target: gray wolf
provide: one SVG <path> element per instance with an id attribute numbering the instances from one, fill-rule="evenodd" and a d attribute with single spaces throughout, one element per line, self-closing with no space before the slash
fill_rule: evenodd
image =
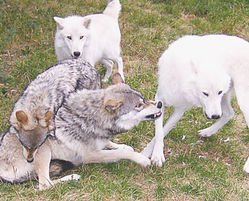
<path id="1" fill-rule="evenodd" d="M 145 120 L 154 120 L 160 116 L 162 103 L 158 102 L 146 101 L 142 95 L 122 82 L 121 75 L 119 80 L 115 75 L 115 84 L 105 89 L 88 90 L 84 89 L 70 93 L 56 113 L 55 120 L 55 137 L 50 137 L 39 147 L 32 163 L 29 163 L 21 154 L 22 147 L 17 138 L 18 134 L 8 132 L 1 137 L 0 156 L 0 178 L 12 182 L 26 181 L 30 176 L 37 175 L 39 179 L 39 189 L 42 190 L 48 188 L 59 181 L 52 181 L 49 176 L 49 167 L 50 161 L 57 160 L 67 161 L 76 166 L 83 164 L 91 163 L 114 162 L 123 159 L 131 160 L 144 167 L 150 166 L 150 159 L 134 151 L 132 147 L 124 144 L 117 144 L 111 141 L 111 138 L 117 134 L 127 131 Z M 70 175 L 58 180 L 61 181 L 72 179 L 78 179 L 79 175 Z M 26 124 L 33 124 L 29 120 Z M 20 123 L 22 127 L 22 119 Z"/>
<path id="2" fill-rule="evenodd" d="M 121 35 L 118 22 L 119 12 L 120 14 L 121 6 L 119 0 L 109 0 L 107 5 L 103 13 L 99 14 L 93 14 L 85 16 L 80 16 L 76 15 L 63 18 L 59 17 L 54 17 L 57 27 L 54 44 L 58 62 L 66 59 L 83 57 L 82 58 L 87 61 L 94 67 L 98 62 L 104 64 L 107 70 L 103 79 L 103 81 L 107 81 L 112 73 L 113 62 L 117 63 L 118 71 L 124 81 L 123 65 L 123 61 L 121 55 L 120 57 L 121 52 L 120 43 L 121 39 Z"/>
<path id="3" fill-rule="evenodd" d="M 84 88 L 87 89 L 96 89 L 100 88 L 100 79 L 96 69 L 86 62 L 80 59 L 67 60 L 49 68 L 37 76 L 26 88 L 23 93 L 14 105 L 13 110 L 10 116 L 10 133 L 16 133 L 18 138 L 23 146 L 23 153 L 28 162 L 32 162 L 38 147 L 41 146 L 49 135 L 53 135 L 54 123 L 54 117 L 61 106 L 70 93 Z"/>
<path id="4" fill-rule="evenodd" d="M 185 36 L 172 43 L 169 47 L 162 55 L 159 60 L 158 67 L 158 87 L 155 100 L 163 102 L 163 109 L 165 106 L 174 106 L 174 111 L 163 127 L 163 115 L 155 121 L 155 136 L 143 151 L 144 156 L 150 157 L 154 165 L 161 166 L 165 161 L 163 150 L 163 139 L 183 116 L 185 111 L 195 106 L 202 107 L 207 118 L 218 120 L 211 126 L 199 131 L 199 135 L 203 137 L 210 137 L 220 129 L 235 115 L 231 103 L 232 96 L 236 95 L 238 104 L 249 126 L 249 109 L 248 105 L 249 99 L 248 85 L 249 69 L 249 43 L 243 39 L 235 36 L 221 35 L 216 34 L 200 36 Z M 249 173 L 249 165 L 245 168 Z"/>

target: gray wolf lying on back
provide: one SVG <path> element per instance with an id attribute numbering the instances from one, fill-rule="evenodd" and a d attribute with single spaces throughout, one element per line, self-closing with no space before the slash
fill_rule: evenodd
<path id="1" fill-rule="evenodd" d="M 198 36 L 195 35 L 191 36 L 186 36 L 179 39 L 171 44 L 168 49 L 164 52 L 159 60 L 159 69 L 158 73 L 159 77 L 159 82 L 156 99 L 162 101 L 163 105 L 167 105 L 175 107 L 173 113 L 163 127 L 163 114 L 155 123 L 156 132 L 155 137 L 142 153 L 151 158 L 152 162 L 160 167 L 165 160 L 163 152 L 163 139 L 171 130 L 181 118 L 185 111 L 195 106 L 202 107 L 207 118 L 218 120 L 211 126 L 199 131 L 200 136 L 204 137 L 208 137 L 213 135 L 220 129 L 233 117 L 234 113 L 231 103 L 231 99 L 234 91 L 238 102 L 238 104 L 249 126 L 249 92 L 248 90 L 249 84 L 248 80 L 249 76 L 249 42 L 236 36 L 220 35 L 210 35 Z M 249 160 L 244 169 L 249 173 Z"/>
<path id="2" fill-rule="evenodd" d="M 35 153 L 38 147 L 46 140 L 47 136 L 53 134 L 54 124 L 54 116 L 63 103 L 65 99 L 71 93 L 83 88 L 88 89 L 96 89 L 100 88 L 100 80 L 97 71 L 88 63 L 80 59 L 76 60 L 67 60 L 49 68 L 35 78 L 27 87 L 19 99 L 15 104 L 10 117 L 10 133 L 16 133 L 18 138 L 24 147 L 24 157 L 30 162 L 32 162 Z"/>
<path id="3" fill-rule="evenodd" d="M 0 177 L 5 180 L 18 182 L 37 175 L 39 179 L 39 189 L 44 189 L 50 187 L 54 182 L 50 180 L 49 173 L 49 167 L 50 161 L 55 159 L 68 161 L 77 166 L 81 164 L 92 163 L 113 162 L 122 159 L 129 159 L 139 164 L 144 167 L 150 165 L 150 160 L 146 157 L 139 153 L 134 152 L 132 148 L 126 145 L 116 144 L 110 141 L 114 135 L 127 131 L 137 125 L 142 121 L 147 120 L 153 120 L 157 118 L 161 115 L 161 109 L 162 103 L 155 103 L 144 99 L 142 95 L 125 84 L 121 83 L 121 78 L 118 74 L 119 79 L 115 80 L 119 82 L 105 89 L 91 90 L 78 90 L 70 94 L 57 112 L 55 119 L 55 138 L 51 137 L 39 148 L 33 162 L 29 163 L 24 159 L 21 153 L 22 147 L 18 141 L 15 134 L 8 132 L 1 138 L 0 155 Z M 66 179 L 63 178 L 58 181 L 79 178 L 73 174 L 72 178 L 66 175 Z M 8 144 L 13 145 L 10 149 Z M 28 123 L 32 124 L 32 121 L 28 121 Z"/>
<path id="4" fill-rule="evenodd" d="M 107 5 L 103 13 L 84 16 L 69 16 L 65 18 L 53 17 L 57 24 L 57 28 L 55 36 L 55 50 L 57 57 L 58 61 L 73 58 L 78 58 L 80 57 L 87 61 L 94 66 L 98 63 L 104 64 L 107 70 L 105 75 L 103 81 L 107 81 L 110 76 L 112 72 L 113 62 L 117 63 L 118 70 L 124 81 L 123 66 L 123 61 L 121 55 L 120 57 L 121 49 L 120 45 L 121 39 L 121 35 L 118 22 L 119 12 L 120 14 L 121 6 L 119 0 L 109 0 Z"/>

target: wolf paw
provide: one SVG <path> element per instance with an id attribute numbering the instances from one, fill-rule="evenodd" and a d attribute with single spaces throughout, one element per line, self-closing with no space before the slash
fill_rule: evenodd
<path id="1" fill-rule="evenodd" d="M 155 146 L 152 154 L 151 159 L 152 164 L 158 166 L 158 167 L 162 167 L 162 166 L 165 161 L 165 157 L 163 151 L 163 147 L 157 146 Z"/>
<path id="2" fill-rule="evenodd" d="M 118 148 L 117 149 L 127 150 L 130 151 L 134 152 L 134 150 L 131 146 L 124 144 L 118 144 Z"/>
<path id="3" fill-rule="evenodd" d="M 211 136 L 216 132 L 212 130 L 214 129 L 210 129 L 210 127 L 203 129 L 198 131 L 198 134 L 203 137 L 209 137 Z"/>
<path id="4" fill-rule="evenodd" d="M 142 155 L 141 156 L 137 161 L 137 163 L 143 167 L 147 167 L 151 165 L 151 163 L 150 159 Z"/>
<path id="5" fill-rule="evenodd" d="M 38 190 L 41 191 L 46 190 L 52 187 L 53 186 L 53 182 L 51 181 L 49 181 L 45 183 L 39 183 L 38 186 Z"/>
<path id="6" fill-rule="evenodd" d="M 76 181 L 80 179 L 82 177 L 80 175 L 76 174 L 70 174 L 72 175 L 68 175 L 60 179 L 62 182 L 74 180 L 76 180 Z"/>

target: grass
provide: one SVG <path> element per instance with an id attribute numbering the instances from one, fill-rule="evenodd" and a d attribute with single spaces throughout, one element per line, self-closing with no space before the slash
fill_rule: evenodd
<path id="1" fill-rule="evenodd" d="M 13 184 L 0 183 L 0 200 L 157 200 L 245 200 L 249 200 L 248 176 L 241 171 L 248 154 L 249 140 L 248 129 L 235 101 L 233 102 L 237 116 L 216 135 L 201 142 L 196 132 L 212 123 L 204 118 L 200 109 L 191 109 L 165 139 L 167 160 L 162 168 L 151 167 L 147 169 L 142 169 L 130 161 L 121 161 L 117 163 L 84 165 L 71 171 L 80 174 L 83 178 L 78 182 L 71 182 L 58 185 L 47 191 L 39 192 L 35 190 L 37 183 L 32 181 L 21 184 Z M 153 99 L 157 85 L 156 66 L 158 59 L 170 42 L 186 34 L 226 33 L 240 36 L 249 40 L 249 7 L 248 0 L 205 0 L 201 1 L 195 0 L 121 0 L 123 8 L 120 18 L 120 26 L 122 34 L 122 46 L 126 79 L 129 84 L 141 92 L 147 98 Z M 64 16 L 72 14 L 87 14 L 101 11 L 105 6 L 106 0 L 86 0 L 62 1 L 0 0 L 0 123 L 0 127 L 3 132 L 8 126 L 8 120 L 13 104 L 26 85 L 39 73 L 56 62 L 53 45 L 55 26 L 52 16 Z M 129 132 L 119 136 L 115 140 L 132 146 L 139 151 L 148 143 L 154 134 L 153 122 L 144 122 Z M 166 118 L 171 114 L 172 108 L 166 110 Z M 231 141 L 225 141 L 229 137 Z"/>

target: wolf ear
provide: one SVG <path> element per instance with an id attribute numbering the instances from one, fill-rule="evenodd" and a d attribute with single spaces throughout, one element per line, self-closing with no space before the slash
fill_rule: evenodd
<path id="1" fill-rule="evenodd" d="M 123 105 L 123 102 L 119 100 L 109 99 L 105 101 L 104 102 L 104 106 L 106 110 L 110 113 L 113 113 Z"/>
<path id="2" fill-rule="evenodd" d="M 87 28 L 88 29 L 91 22 L 91 19 L 88 19 L 84 20 L 83 24 L 85 28 Z"/>
<path id="3" fill-rule="evenodd" d="M 45 121 L 47 122 L 51 120 L 53 116 L 53 113 L 51 111 L 47 111 L 49 112 L 46 112 L 45 117 Z"/>
<path id="4" fill-rule="evenodd" d="M 16 117 L 18 121 L 22 124 L 27 124 L 28 122 L 28 117 L 26 113 L 23 111 L 21 110 L 16 112 Z"/>
<path id="5" fill-rule="evenodd" d="M 56 22 L 58 30 L 59 29 L 63 29 L 64 28 L 64 24 L 63 26 L 64 22 L 63 24 L 64 18 L 56 17 L 54 17 L 55 22 Z"/>
<path id="6" fill-rule="evenodd" d="M 115 73 L 112 77 L 112 84 L 117 84 L 124 83 L 124 82 L 120 74 L 119 73 Z"/>

